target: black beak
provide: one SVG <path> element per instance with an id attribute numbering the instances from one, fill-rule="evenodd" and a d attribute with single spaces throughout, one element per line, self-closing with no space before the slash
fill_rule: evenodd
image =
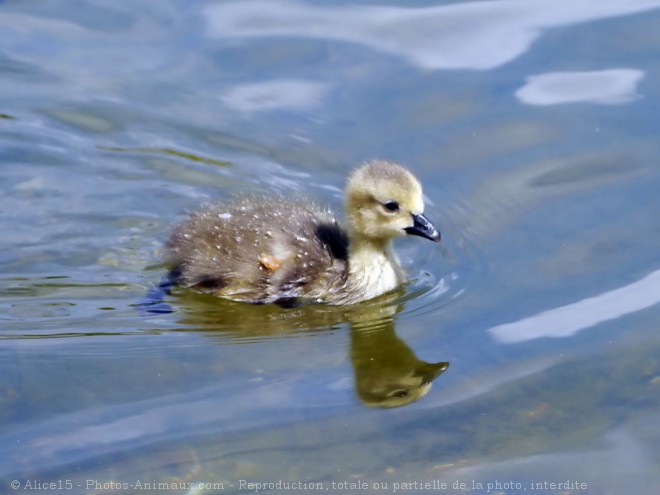
<path id="1" fill-rule="evenodd" d="M 415 235 L 423 237 L 436 242 L 440 242 L 441 236 L 432 223 L 422 214 L 411 214 L 414 222 L 413 226 L 405 229 L 406 233 L 410 235 Z"/>

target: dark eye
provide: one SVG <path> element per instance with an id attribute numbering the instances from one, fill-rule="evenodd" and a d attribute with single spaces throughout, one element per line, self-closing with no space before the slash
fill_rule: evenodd
<path id="1" fill-rule="evenodd" d="M 383 203 L 383 207 L 388 211 L 391 212 L 395 212 L 399 210 L 399 205 L 398 201 L 390 200 Z"/>

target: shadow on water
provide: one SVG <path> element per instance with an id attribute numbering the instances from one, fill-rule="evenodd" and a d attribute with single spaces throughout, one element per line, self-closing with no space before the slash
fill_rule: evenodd
<path id="1" fill-rule="evenodd" d="M 335 330 L 344 325 L 350 325 L 350 359 L 352 363 L 356 392 L 361 402 L 366 406 L 387 408 L 403 406 L 415 402 L 427 394 L 433 381 L 448 369 L 449 363 L 444 361 L 431 363 L 420 360 L 413 351 L 395 332 L 396 316 L 403 311 L 405 305 L 402 300 L 406 290 L 401 289 L 368 302 L 349 306 L 304 305 L 290 308 L 285 308 L 275 305 L 255 305 L 231 301 L 186 291 L 178 295 L 179 308 L 182 314 L 178 321 L 190 331 L 200 332 L 218 344 L 237 343 L 256 343 L 268 338 L 296 338 Z M 138 307 L 142 311 L 160 313 L 173 311 L 164 301 L 164 296 L 171 292 L 176 275 L 169 273 Z"/>

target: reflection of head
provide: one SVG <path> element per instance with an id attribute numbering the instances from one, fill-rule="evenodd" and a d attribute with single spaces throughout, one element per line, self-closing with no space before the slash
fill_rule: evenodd
<path id="1" fill-rule="evenodd" d="M 419 360 L 408 346 L 395 334 L 391 320 L 387 325 L 374 329 L 354 325 L 352 329 L 352 341 L 351 356 L 355 374 L 356 390 L 361 401 L 368 406 L 388 408 L 402 406 L 414 402 L 424 396 L 429 391 L 432 382 L 448 368 L 449 362 L 427 363 Z"/>
<path id="2" fill-rule="evenodd" d="M 364 404 L 369 406 L 386 408 L 397 407 L 409 404 L 418 400 L 428 393 L 431 387 L 431 382 L 446 370 L 449 362 L 440 362 L 438 363 L 426 363 L 421 367 L 405 375 L 400 375 L 396 373 L 389 374 L 366 374 L 356 375 L 356 381 L 357 393 Z"/>

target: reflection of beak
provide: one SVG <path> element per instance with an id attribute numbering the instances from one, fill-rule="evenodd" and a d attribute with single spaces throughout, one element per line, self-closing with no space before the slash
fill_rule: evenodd
<path id="1" fill-rule="evenodd" d="M 413 221 L 414 223 L 412 227 L 405 228 L 406 233 L 410 235 L 415 235 L 423 237 L 436 242 L 440 242 L 441 236 L 432 223 L 422 214 L 412 214 Z"/>
<path id="2" fill-rule="evenodd" d="M 437 363 L 426 363 L 421 367 L 417 370 L 415 374 L 422 377 L 422 384 L 429 384 L 439 376 L 446 371 L 449 366 L 449 362 L 439 362 Z"/>

